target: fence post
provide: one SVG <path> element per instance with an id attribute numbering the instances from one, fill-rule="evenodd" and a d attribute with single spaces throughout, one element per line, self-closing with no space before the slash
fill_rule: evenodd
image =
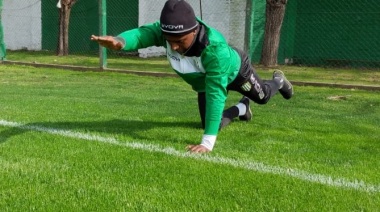
<path id="1" fill-rule="evenodd" d="M 99 35 L 102 36 L 106 35 L 107 33 L 107 21 L 106 0 L 99 0 Z M 107 68 L 107 49 L 99 45 L 100 68 L 103 69 Z"/>
<path id="2" fill-rule="evenodd" d="M 249 57 L 252 58 L 252 51 L 251 46 L 250 44 L 252 40 L 251 35 L 252 37 L 252 32 L 253 12 L 252 7 L 253 3 L 251 2 L 254 0 L 247 0 L 246 3 L 245 19 L 245 23 L 244 42 L 244 51 L 249 53 Z"/>
<path id="3" fill-rule="evenodd" d="M 6 49 L 4 41 L 4 37 L 2 22 L 2 14 L 3 0 L 0 0 L 0 60 L 2 61 L 6 60 Z"/>

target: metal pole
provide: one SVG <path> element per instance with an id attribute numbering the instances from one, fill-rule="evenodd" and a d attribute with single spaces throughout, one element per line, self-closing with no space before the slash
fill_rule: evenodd
<path id="1" fill-rule="evenodd" d="M 107 17 L 106 4 L 107 6 L 106 0 L 99 0 L 99 36 L 105 36 L 107 33 Z M 101 46 L 99 48 L 100 66 L 100 68 L 103 69 L 107 68 L 107 49 Z"/>
<path id="2" fill-rule="evenodd" d="M 249 52 L 250 59 L 252 59 L 252 54 L 253 54 L 251 46 L 252 38 L 252 33 L 254 22 L 254 15 L 253 4 L 255 3 L 251 2 L 254 0 L 247 0 L 246 2 L 245 21 L 245 25 L 244 46 L 244 50 L 245 52 Z"/>
<path id="3" fill-rule="evenodd" d="M 203 14 L 202 9 L 202 0 L 199 1 L 200 9 L 200 16 L 201 20 L 203 20 L 203 16 L 202 12 Z"/>
<path id="4" fill-rule="evenodd" d="M 0 60 L 2 61 L 6 60 L 6 49 L 4 41 L 2 21 L 2 14 L 3 0 L 0 0 Z"/>

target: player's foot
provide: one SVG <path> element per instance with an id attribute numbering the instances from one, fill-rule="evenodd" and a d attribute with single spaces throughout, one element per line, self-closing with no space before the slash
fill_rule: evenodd
<path id="1" fill-rule="evenodd" d="M 252 112 L 249 105 L 250 101 L 248 97 L 243 96 L 243 98 L 238 102 L 245 104 L 246 108 L 246 113 L 244 115 L 240 116 L 239 117 L 240 120 L 245 121 L 250 121 L 252 118 Z"/>
<path id="2" fill-rule="evenodd" d="M 223 117 L 220 124 L 219 129 L 220 130 L 228 125 L 229 125 L 232 120 L 233 119 L 231 119 L 227 117 Z"/>
<path id="3" fill-rule="evenodd" d="M 286 99 L 290 99 L 293 95 L 294 93 L 292 84 L 287 80 L 284 74 L 281 70 L 275 70 L 273 74 L 273 80 L 274 80 L 280 84 L 280 88 L 279 91 L 284 98 Z"/>

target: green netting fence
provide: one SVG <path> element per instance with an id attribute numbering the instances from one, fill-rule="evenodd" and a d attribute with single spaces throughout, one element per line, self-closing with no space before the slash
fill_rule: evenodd
<path id="1" fill-rule="evenodd" d="M 308 0 L 288 0 L 285 17 L 282 28 L 278 59 L 278 64 L 286 64 L 316 66 L 328 66 L 370 68 L 380 68 L 380 0 L 353 1 L 325 0 L 320 1 Z M 89 40 L 90 34 L 99 34 L 101 23 L 100 13 L 102 2 L 106 4 L 106 14 L 105 21 L 106 33 L 110 35 L 116 35 L 124 31 L 158 19 L 164 0 L 77 0 L 71 12 L 69 35 L 69 54 L 81 54 L 93 56 L 99 56 L 99 46 Z M 58 0 L 0 0 L 0 10 L 2 14 L 0 29 L 0 50 L 7 47 L 7 58 L 12 60 L 12 54 L 15 50 L 55 52 L 57 47 L 58 35 Z M 262 0 L 231 0 L 225 1 L 203 0 L 187 0 L 194 8 L 196 15 L 200 17 L 210 25 L 220 30 L 231 44 L 249 52 L 254 63 L 258 63 L 260 61 L 265 22 L 265 10 L 266 2 Z M 128 53 L 144 57 L 155 56 L 164 54 L 164 49 L 154 47 Z M 108 55 L 114 57 L 123 57 L 127 54 L 107 50 Z"/>
<path id="2" fill-rule="evenodd" d="M 284 26 L 282 33 L 281 58 L 283 60 L 287 59 L 296 64 L 317 65 L 347 67 L 380 67 L 380 1 L 376 0 L 356 1 L 323 0 L 319 1 L 307 0 L 301 0 L 295 1 L 289 0 L 289 3 Z"/>

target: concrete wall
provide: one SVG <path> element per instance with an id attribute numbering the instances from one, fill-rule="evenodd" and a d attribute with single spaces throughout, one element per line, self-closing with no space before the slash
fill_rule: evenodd
<path id="1" fill-rule="evenodd" d="M 4 40 L 6 44 L 7 49 L 14 50 L 24 49 L 33 50 L 41 50 L 41 2 L 40 0 L 3 0 L 3 8 L 2 17 L 4 32 Z"/>
<path id="2" fill-rule="evenodd" d="M 4 39 L 8 49 L 15 50 L 19 49 L 38 50 L 42 50 L 42 45 L 41 0 L 4 0 L 3 11 L 2 15 L 4 31 Z M 206 23 L 222 32 L 230 44 L 240 48 L 244 48 L 245 24 L 245 19 L 246 1 L 236 0 L 225 0 L 221 1 L 209 0 L 188 0 L 194 9 L 197 16 L 202 18 Z M 161 0 L 140 0 L 138 8 L 139 16 L 138 24 L 140 25 L 158 20 L 165 1 Z M 147 49 L 140 50 L 139 52 L 142 57 L 161 55 L 165 52 L 163 48 L 152 47 Z M 59 0 L 54 0 L 54 8 L 56 4 Z M 75 27 L 72 22 L 71 27 Z M 53 44 L 55 48 L 55 38 Z M 202 5 L 202 11 L 200 8 Z"/>
<path id="3" fill-rule="evenodd" d="M 196 16 L 201 17 L 209 25 L 219 30 L 225 37 L 230 44 L 239 48 L 244 49 L 244 44 L 245 28 L 246 24 L 245 22 L 246 18 L 245 14 L 246 8 L 246 1 L 236 0 L 223 0 L 219 1 L 211 0 L 187 0 L 194 9 Z M 158 20 L 160 16 L 161 10 L 164 5 L 165 1 L 159 0 L 139 0 L 139 25 L 152 22 Z M 165 50 L 163 48 L 151 47 L 150 48 L 138 50 L 141 57 L 155 56 L 164 54 Z"/>

